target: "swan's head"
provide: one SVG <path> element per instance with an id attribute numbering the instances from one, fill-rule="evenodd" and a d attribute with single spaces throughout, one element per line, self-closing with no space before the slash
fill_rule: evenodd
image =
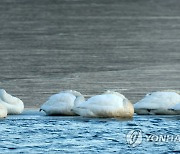
<path id="1" fill-rule="evenodd" d="M 67 93 L 69 93 L 75 96 L 76 97 L 74 101 L 74 105 L 76 106 L 81 103 L 85 101 L 85 99 L 83 95 L 79 92 L 74 90 L 67 90 L 62 92 Z"/>
<path id="2" fill-rule="evenodd" d="M 44 109 L 40 108 L 39 111 L 39 112 L 43 111 L 46 112 Z"/>
<path id="3" fill-rule="evenodd" d="M 80 114 L 78 114 L 79 110 L 78 107 L 79 109 L 79 105 L 80 105 L 86 101 L 83 95 L 79 95 L 81 96 L 76 96 L 76 98 L 74 102 L 74 107 L 70 110 L 73 112 L 78 115 Z"/>
<path id="4" fill-rule="evenodd" d="M 82 103 L 85 102 L 85 99 L 83 95 L 79 95 L 81 96 L 76 96 L 76 98 L 74 102 L 74 106 L 77 106 Z"/>

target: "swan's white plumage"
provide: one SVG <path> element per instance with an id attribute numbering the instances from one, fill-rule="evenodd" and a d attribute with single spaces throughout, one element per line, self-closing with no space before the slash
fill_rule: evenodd
<path id="1" fill-rule="evenodd" d="M 7 117 L 7 109 L 2 103 L 1 105 L 2 100 L 0 98 L 0 118 L 4 118 Z"/>
<path id="2" fill-rule="evenodd" d="M 176 114 L 175 112 L 170 109 L 175 105 L 180 102 L 180 95 L 178 93 L 171 91 L 161 91 L 159 92 L 155 92 L 147 94 L 144 98 L 135 104 L 134 105 L 135 112 L 138 114 Z"/>
<path id="3" fill-rule="evenodd" d="M 24 104 L 19 98 L 12 96 L 5 91 L 4 89 L 0 89 L 0 98 L 2 101 L 0 103 L 6 107 L 7 108 L 7 112 L 8 116 L 10 114 L 21 114 L 23 112 L 24 108 Z"/>
<path id="4" fill-rule="evenodd" d="M 97 95 L 90 98 L 86 101 L 80 104 L 76 105 L 73 109 L 76 113 L 82 116 L 87 117 L 132 117 L 134 112 L 134 109 L 132 105 L 129 101 L 129 100 L 124 97 L 123 95 L 116 92 L 107 91 L 107 92 L 101 95 Z"/>
<path id="5" fill-rule="evenodd" d="M 172 107 L 172 109 L 175 113 L 180 114 L 180 101 L 179 103 Z"/>
<path id="6" fill-rule="evenodd" d="M 48 115 L 76 115 L 72 110 L 73 107 L 75 103 L 78 103 L 82 101 L 85 101 L 84 97 L 79 92 L 71 90 L 66 90 L 68 91 L 63 91 L 57 94 L 52 95 L 41 107 L 40 110 L 42 110 Z"/>
<path id="7" fill-rule="evenodd" d="M 177 110 L 179 110 L 180 112 L 180 103 L 176 104 L 176 105 L 172 107 L 172 109 Z"/>

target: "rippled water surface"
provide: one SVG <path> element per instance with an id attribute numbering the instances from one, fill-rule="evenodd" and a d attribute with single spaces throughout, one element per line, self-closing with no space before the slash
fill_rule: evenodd
<path id="1" fill-rule="evenodd" d="M 180 116 L 141 116 L 135 115 L 133 119 L 124 119 L 126 120 L 110 118 L 109 119 L 99 118 L 85 118 L 77 116 L 45 116 L 37 112 L 37 110 L 27 110 L 21 115 L 13 116 L 9 116 L 6 119 L 0 120 L 0 130 L 1 138 L 0 151 L 4 153 L 20 153 L 18 152 L 27 153 L 42 153 L 47 152 L 54 153 L 59 152 L 74 153 L 72 152 L 81 153 L 102 153 L 106 152 L 125 153 L 151 153 L 155 151 L 157 153 L 176 152 L 180 152 L 180 143 L 177 139 L 176 141 L 160 142 L 153 140 L 151 142 L 147 141 L 145 135 L 149 134 L 162 135 L 173 135 L 175 136 L 180 135 L 179 124 Z M 133 147 L 127 143 L 126 136 L 130 130 L 142 129 L 142 135 L 143 136 L 142 143 L 134 147 Z"/>

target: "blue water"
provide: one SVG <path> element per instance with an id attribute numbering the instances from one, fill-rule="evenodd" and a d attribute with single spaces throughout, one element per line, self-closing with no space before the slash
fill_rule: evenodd
<path id="1" fill-rule="evenodd" d="M 135 115 L 133 119 L 120 119 L 110 118 L 106 119 L 102 118 L 85 118 L 78 116 L 45 116 L 41 114 L 35 110 L 27 110 L 21 115 L 9 116 L 5 119 L 0 120 L 0 152 L 3 153 L 62 153 L 113 153 L 152 153 L 156 151 L 156 153 L 180 153 L 180 141 L 171 141 L 165 142 L 151 141 L 147 141 L 144 134 L 169 135 L 173 135 L 175 136 L 180 135 L 179 126 L 180 116 L 143 116 Z M 142 143 L 133 148 L 132 145 L 128 144 L 126 136 L 130 130 L 142 130 L 143 138 Z"/>

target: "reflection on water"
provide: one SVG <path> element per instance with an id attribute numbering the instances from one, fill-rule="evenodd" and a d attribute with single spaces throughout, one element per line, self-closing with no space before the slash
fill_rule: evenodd
<path id="1" fill-rule="evenodd" d="M 171 135 L 176 135 L 180 134 L 179 127 L 178 129 L 180 116 L 141 116 L 135 115 L 133 119 L 119 120 L 121 119 L 110 118 L 106 119 L 102 118 L 85 118 L 77 116 L 55 116 L 51 117 L 49 116 L 45 116 L 35 110 L 25 111 L 25 113 L 21 115 L 14 116 L 10 116 L 6 119 L 0 120 L 0 132 L 1 138 L 0 151 L 3 151 L 3 153 L 15 152 L 32 153 L 40 153 L 49 152 L 53 153 L 58 152 L 66 152 L 70 153 L 74 152 L 81 153 L 115 152 L 119 153 L 131 153 L 146 152 L 152 153 L 153 151 L 157 151 L 157 153 L 168 152 L 178 152 L 180 149 L 180 142 L 147 142 L 143 136 L 143 140 L 141 144 L 133 148 L 127 144 L 126 135 L 130 130 L 135 129 L 142 129 L 143 135 L 147 134 L 154 134 L 158 135 L 162 134 Z"/>

